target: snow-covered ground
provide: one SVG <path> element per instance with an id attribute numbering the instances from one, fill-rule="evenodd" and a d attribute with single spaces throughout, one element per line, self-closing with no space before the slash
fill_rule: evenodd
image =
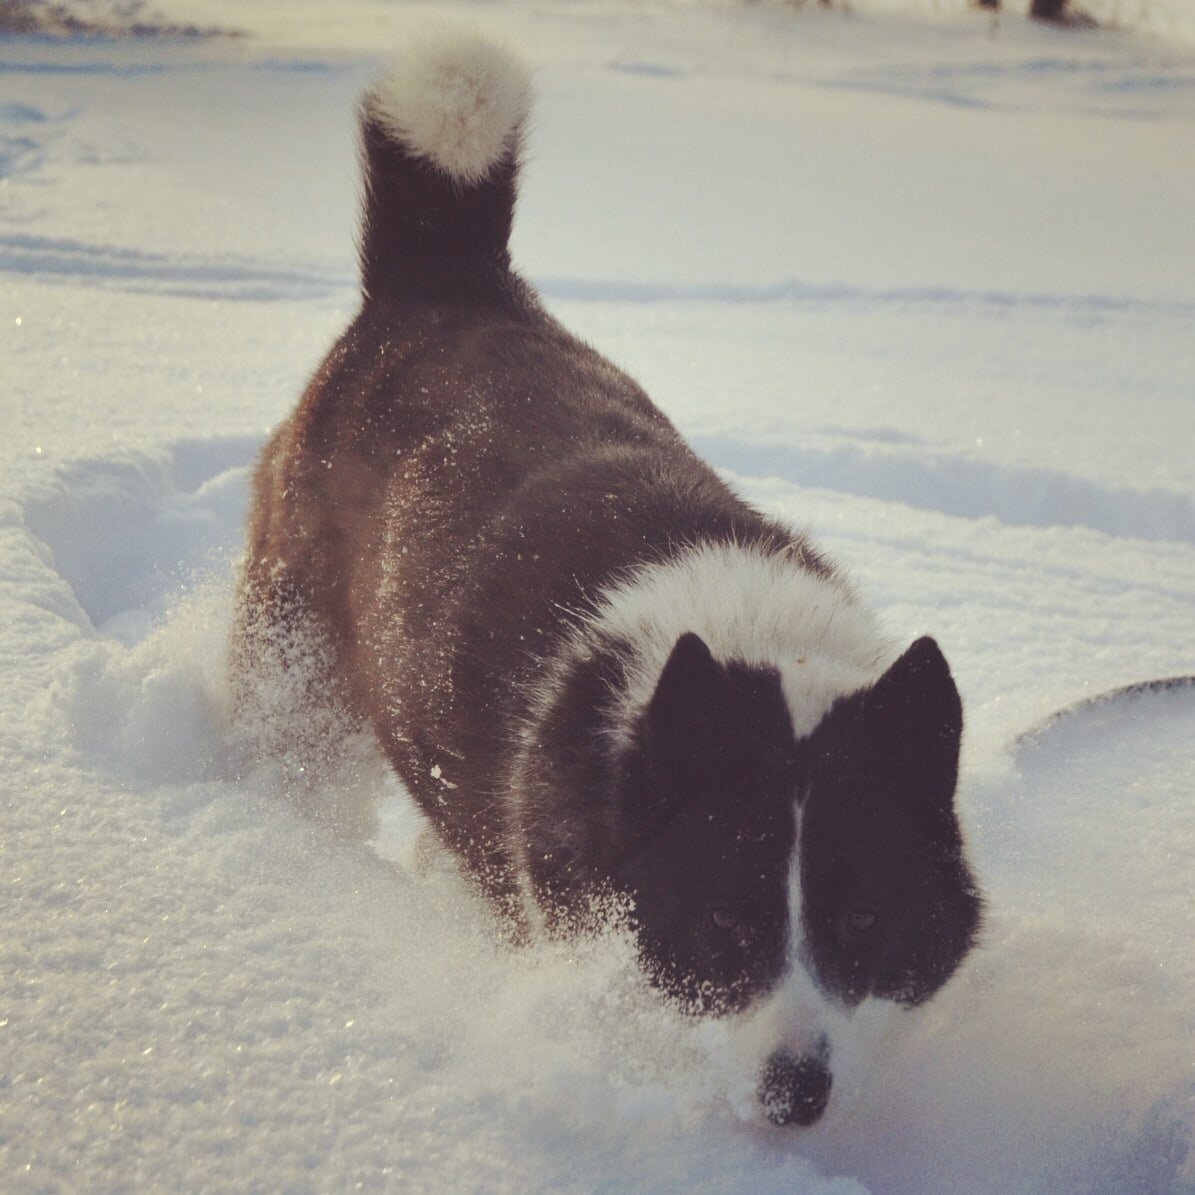
<path id="1" fill-rule="evenodd" d="M 1195 915 L 1195 689 L 1174 689 L 1087 707 L 1025 739 L 1054 710 L 1137 679 L 1195 674 L 1195 57 L 1154 20 L 1146 33 L 1058 31 L 942 5 L 857 4 L 854 11 L 555 0 L 500 5 L 180 1 L 157 6 L 171 22 L 247 27 L 256 37 L 184 41 L 0 40 L 0 412 L 0 1186 L 5 1190 L 808 1192 L 822 1194 L 1195 1192 Z M 271 768 L 225 720 L 223 651 L 250 461 L 354 306 L 354 100 L 385 50 L 444 13 L 504 32 L 537 66 L 539 97 L 514 248 L 556 312 L 640 378 L 693 441 L 755 501 L 814 530 L 901 636 L 935 633 L 951 658 L 969 713 L 963 810 L 991 907 L 983 947 L 935 1003 L 900 1026 L 862 1085 L 811 1132 L 763 1126 L 722 1026 L 681 1021 L 643 992 L 623 939 L 507 953 L 451 870 L 416 865 L 417 818 L 368 757 L 331 787 L 381 802 L 381 829 L 354 841 L 292 811 Z M 1184 0 L 1135 9 L 1190 15 Z"/>

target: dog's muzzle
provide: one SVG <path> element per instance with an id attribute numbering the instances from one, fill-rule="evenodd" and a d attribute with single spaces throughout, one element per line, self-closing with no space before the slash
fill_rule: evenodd
<path id="1" fill-rule="evenodd" d="M 806 1126 L 814 1124 L 822 1115 L 828 1103 L 832 1082 L 829 1066 L 829 1046 L 824 1040 L 814 1054 L 795 1055 L 786 1050 L 777 1050 L 766 1062 L 761 1072 L 758 1095 L 768 1121 L 777 1126 L 795 1125 Z"/>

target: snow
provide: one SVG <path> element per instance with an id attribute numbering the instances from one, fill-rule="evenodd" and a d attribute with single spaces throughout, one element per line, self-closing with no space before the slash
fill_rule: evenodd
<path id="1" fill-rule="evenodd" d="M 550 0 L 453 8 L 525 48 L 539 87 L 514 253 L 561 317 L 638 376 L 696 445 L 754 501 L 814 531 L 900 639 L 932 632 L 949 656 L 968 708 L 962 810 L 991 906 L 982 948 L 934 1004 L 906 1018 L 818 1128 L 781 1133 L 763 1124 L 724 1026 L 680 1020 L 643 990 L 623 936 L 511 953 L 448 864 L 421 846 L 419 817 L 360 743 L 299 812 L 278 791 L 302 786 L 228 721 L 222 657 L 252 457 L 354 307 L 354 103 L 386 54 L 441 7 L 353 0 L 337 6 L 183 0 L 161 6 L 171 22 L 252 27 L 257 38 L 129 41 L 0 39 L 0 353 L 3 364 L 0 516 L 0 1169 L 6 1190 L 798 1191 L 819 1194 L 1195 1192 L 1195 964 L 1190 876 L 1195 873 L 1195 691 L 1180 688 L 1087 707 L 1030 735 L 1054 710 L 1139 679 L 1195 673 L 1195 410 L 1192 382 L 1195 60 L 1179 34 L 1191 6 L 1153 4 L 1138 33 L 1057 31 L 952 6 L 857 4 L 854 11 Z M 380 824 L 353 833 L 330 811 L 381 802 Z"/>

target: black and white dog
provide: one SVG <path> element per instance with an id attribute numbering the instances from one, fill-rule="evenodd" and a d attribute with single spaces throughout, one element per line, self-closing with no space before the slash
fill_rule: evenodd
<path id="1" fill-rule="evenodd" d="M 867 1002 L 919 1006 L 947 981 L 974 942 L 981 910 L 953 806 L 963 711 L 945 659 L 926 637 L 897 655 L 847 581 L 801 535 L 746 506 L 689 449 L 636 383 L 554 321 L 511 267 L 507 248 L 530 85 L 523 66 L 486 40 L 468 35 L 427 40 L 366 95 L 361 109 L 365 198 L 361 251 L 363 305 L 259 463 L 234 641 L 234 668 L 243 695 L 262 671 L 317 663 L 314 687 L 372 729 L 397 774 L 486 896 L 521 928 L 568 932 L 611 895 L 625 906 L 650 980 L 696 1014 L 739 1017 L 757 1027 L 760 1100 L 774 1123 L 812 1124 L 827 1105 L 840 1037 Z"/>

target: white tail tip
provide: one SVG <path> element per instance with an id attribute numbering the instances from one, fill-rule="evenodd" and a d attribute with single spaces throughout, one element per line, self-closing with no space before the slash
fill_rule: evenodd
<path id="1" fill-rule="evenodd" d="M 366 111 L 384 130 L 413 154 L 424 158 L 461 185 L 477 185 L 515 145 L 530 107 L 531 79 L 525 64 L 507 49 L 478 33 L 455 31 L 427 36 L 411 46 L 381 80 L 366 94 Z"/>

